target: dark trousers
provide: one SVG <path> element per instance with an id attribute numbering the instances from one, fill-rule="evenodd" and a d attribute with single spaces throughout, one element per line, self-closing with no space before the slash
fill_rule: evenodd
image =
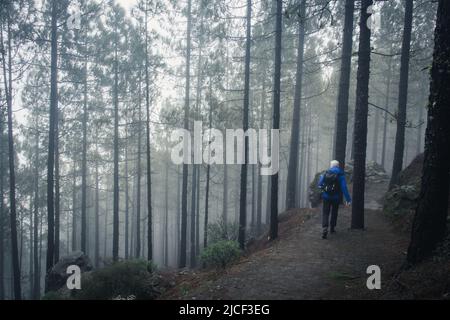
<path id="1" fill-rule="evenodd" d="M 334 229 L 336 225 L 339 206 L 339 201 L 333 201 L 325 200 L 324 198 L 323 203 L 322 222 L 323 232 L 326 233 L 328 232 L 328 226 L 330 225 L 331 229 Z M 330 217 L 330 210 L 331 212 L 331 220 Z"/>

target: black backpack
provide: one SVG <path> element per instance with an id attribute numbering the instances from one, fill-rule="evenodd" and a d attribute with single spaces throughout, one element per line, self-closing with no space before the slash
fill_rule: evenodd
<path id="1" fill-rule="evenodd" d="M 340 189 L 339 188 L 339 174 L 328 171 L 325 172 L 322 185 L 322 190 L 327 193 L 331 195 L 339 193 Z"/>

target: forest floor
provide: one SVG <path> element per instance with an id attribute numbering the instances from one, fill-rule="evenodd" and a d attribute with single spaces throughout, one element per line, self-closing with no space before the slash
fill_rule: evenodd
<path id="1" fill-rule="evenodd" d="M 351 208 L 341 207 L 339 213 L 337 231 L 325 240 L 321 239 L 321 208 L 292 210 L 280 215 L 279 237 L 276 241 L 258 240 L 237 263 L 221 271 L 187 271 L 179 273 L 176 277 L 174 287 L 162 295 L 159 299 L 372 299 L 380 298 L 383 294 L 383 279 L 391 279 L 394 272 L 398 271 L 404 260 L 409 239 L 406 235 L 395 231 L 391 222 L 381 211 L 381 200 L 387 188 L 387 181 L 367 186 L 365 219 L 366 231 L 350 230 Z M 382 290 L 368 290 L 366 285 L 367 275 L 366 270 L 369 265 L 378 265 L 381 269 Z"/>

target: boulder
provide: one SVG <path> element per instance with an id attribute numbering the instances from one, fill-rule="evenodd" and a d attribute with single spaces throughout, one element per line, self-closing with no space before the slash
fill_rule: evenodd
<path id="1" fill-rule="evenodd" d="M 385 195 L 383 209 L 386 214 L 393 217 L 402 217 L 406 215 L 410 215 L 412 216 L 417 206 L 421 188 L 421 182 L 424 154 L 422 153 L 417 156 L 406 168 L 399 173 L 397 184 L 392 189 L 387 191 Z M 450 200 L 450 194 L 449 196 L 449 202 Z M 449 207 L 450 209 L 450 202 Z"/>
<path id="2" fill-rule="evenodd" d="M 423 161 L 423 154 L 419 154 L 406 168 L 399 173 L 398 181 L 396 185 L 385 193 L 383 211 L 388 215 L 394 217 L 401 217 L 412 213 L 416 208 L 421 186 L 421 177 Z"/>
<path id="3" fill-rule="evenodd" d="M 80 267 L 81 272 L 87 272 L 93 269 L 92 263 L 87 255 L 80 251 L 75 251 L 66 256 L 61 257 L 59 261 L 57 262 L 46 276 L 46 280 L 49 291 L 56 291 L 65 285 L 66 281 L 70 274 L 67 274 L 67 270 L 68 266 L 72 265 L 76 265 Z"/>
<path id="4" fill-rule="evenodd" d="M 399 185 L 394 187 L 386 193 L 385 198 L 383 209 L 385 213 L 394 216 L 402 216 L 410 213 L 416 209 L 417 203 L 420 190 L 420 186 L 416 184 L 412 184 L 410 185 Z"/>

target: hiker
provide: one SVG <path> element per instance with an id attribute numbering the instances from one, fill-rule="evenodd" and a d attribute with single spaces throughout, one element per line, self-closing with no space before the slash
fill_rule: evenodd
<path id="1" fill-rule="evenodd" d="M 319 187 L 322 191 L 323 207 L 322 225 L 323 229 L 322 235 L 322 239 L 326 239 L 328 234 L 328 227 L 330 224 L 330 232 L 334 234 L 336 225 L 339 206 L 343 195 L 345 198 L 345 205 L 347 206 L 351 204 L 351 198 L 348 191 L 344 172 L 340 167 L 338 160 L 332 160 L 330 163 L 330 168 L 324 174 L 320 176 L 319 183 Z M 330 210 L 331 212 L 331 220 L 330 217 Z"/>

